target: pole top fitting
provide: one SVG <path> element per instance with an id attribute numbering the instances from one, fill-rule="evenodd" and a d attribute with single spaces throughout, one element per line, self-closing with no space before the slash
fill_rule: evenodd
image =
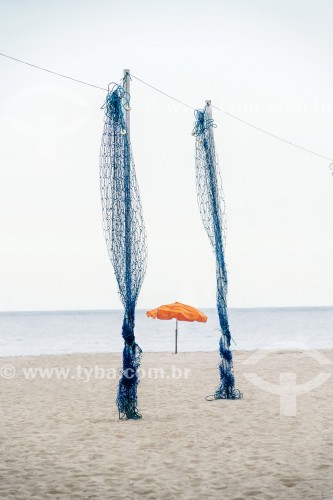
<path id="1" fill-rule="evenodd" d="M 211 100 L 206 100 L 205 103 L 206 101 L 206 106 L 210 106 L 211 104 Z"/>

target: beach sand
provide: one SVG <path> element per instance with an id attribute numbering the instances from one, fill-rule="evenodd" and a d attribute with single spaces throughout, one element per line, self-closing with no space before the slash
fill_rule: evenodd
<path id="1" fill-rule="evenodd" d="M 244 394 L 243 400 L 206 402 L 205 396 L 212 393 L 218 384 L 218 355 L 214 353 L 145 353 L 142 362 L 142 378 L 139 388 L 139 408 L 143 415 L 140 421 L 119 421 L 115 400 L 121 354 L 97 354 L 4 358 L 0 359 L 3 376 L 0 380 L 1 439 L 0 444 L 0 499 L 16 499 L 170 499 L 304 499 L 333 500 L 333 425 L 332 396 L 333 376 L 326 380 L 333 368 L 333 351 L 275 351 L 257 359 L 257 355 L 249 352 L 234 352 L 236 385 Z M 37 374 L 33 380 L 27 380 L 27 368 L 58 368 L 69 370 L 66 381 L 50 371 L 48 380 Z M 295 381 L 305 393 L 288 399 Z M 290 385 L 282 398 L 275 392 L 284 388 L 281 384 Z"/>

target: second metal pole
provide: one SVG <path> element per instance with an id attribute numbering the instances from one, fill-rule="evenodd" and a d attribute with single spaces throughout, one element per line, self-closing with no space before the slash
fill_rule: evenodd
<path id="1" fill-rule="evenodd" d="M 206 109 L 207 115 L 209 119 L 212 119 L 212 111 L 211 100 L 207 100 L 205 101 L 206 105 Z M 210 126 L 209 130 L 210 138 L 213 144 L 214 144 L 214 139 L 213 130 Z"/>

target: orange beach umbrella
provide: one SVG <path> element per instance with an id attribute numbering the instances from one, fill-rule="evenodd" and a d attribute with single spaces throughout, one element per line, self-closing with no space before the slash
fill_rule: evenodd
<path id="1" fill-rule="evenodd" d="M 175 340 L 175 353 L 177 353 L 178 322 L 178 321 L 199 322 L 207 322 L 207 316 L 197 309 L 191 306 L 177 302 L 170 304 L 161 306 L 155 309 L 146 312 L 147 317 L 151 317 L 154 319 L 168 320 L 172 319 L 176 319 Z"/>

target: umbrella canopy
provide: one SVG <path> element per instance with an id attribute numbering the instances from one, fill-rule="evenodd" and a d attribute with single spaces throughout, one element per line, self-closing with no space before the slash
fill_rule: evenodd
<path id="1" fill-rule="evenodd" d="M 146 316 L 155 319 L 168 320 L 172 319 L 176 319 L 175 340 L 175 354 L 177 354 L 178 321 L 183 321 L 194 322 L 194 321 L 206 323 L 207 321 L 207 316 L 197 309 L 191 306 L 177 302 L 171 304 L 163 305 L 153 310 L 147 311 Z"/>
<path id="2" fill-rule="evenodd" d="M 147 317 L 151 317 L 154 319 L 168 320 L 172 319 L 176 319 L 180 321 L 187 321 L 191 322 L 195 321 L 202 322 L 207 322 L 207 316 L 197 309 L 191 306 L 177 302 L 170 304 L 161 306 L 155 309 L 146 312 Z"/>

